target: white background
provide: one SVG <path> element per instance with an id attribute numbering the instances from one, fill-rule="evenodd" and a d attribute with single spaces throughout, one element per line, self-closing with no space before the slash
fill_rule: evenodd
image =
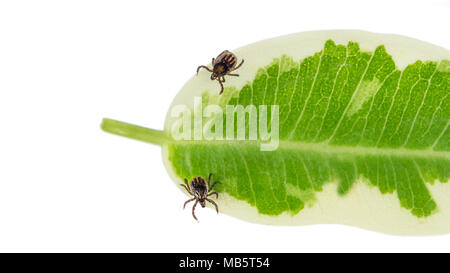
<path id="1" fill-rule="evenodd" d="M 216 215 L 212 209 L 197 209 L 200 224 L 193 220 L 189 209 L 181 210 L 186 197 L 170 180 L 163 165 L 159 147 L 107 134 L 99 129 L 103 116 L 162 130 L 166 112 L 172 100 L 186 80 L 193 75 L 197 66 L 208 62 L 223 49 L 232 49 L 264 39 L 302 31 L 326 29 L 359 29 L 377 32 L 401 34 L 450 48 L 450 1 L 443 1 L 295 1 L 79 1 L 0 1 L 0 251 L 53 251 L 198 252 L 311 252 L 450 251 L 450 235 L 426 237 L 399 237 L 338 225 L 322 225 L 299 227 L 283 227 L 252 224 L 224 215 Z"/>

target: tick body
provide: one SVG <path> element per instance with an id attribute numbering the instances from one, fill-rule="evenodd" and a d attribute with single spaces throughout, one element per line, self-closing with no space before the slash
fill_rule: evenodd
<path id="1" fill-rule="evenodd" d="M 223 82 L 225 82 L 225 76 L 240 76 L 237 74 L 230 73 L 240 67 L 241 67 L 245 60 L 243 60 L 236 66 L 238 60 L 235 54 L 227 50 L 225 50 L 215 58 L 212 58 L 212 70 L 206 66 L 202 65 L 197 68 L 197 74 L 202 67 L 210 72 L 211 72 L 211 77 L 210 75 L 211 80 L 217 80 L 221 87 L 219 95 L 223 93 Z"/>
<path id="2" fill-rule="evenodd" d="M 185 184 L 179 184 L 186 189 L 189 194 L 193 196 L 193 198 L 186 201 L 184 204 L 183 208 L 185 208 L 186 204 L 190 202 L 195 200 L 192 210 L 192 214 L 194 219 L 198 221 L 197 217 L 195 215 L 195 207 L 199 202 L 203 209 L 206 205 L 206 201 L 210 202 L 215 206 L 217 213 L 219 212 L 217 204 L 212 200 L 207 197 L 215 194 L 218 199 L 218 193 L 213 191 L 214 186 L 217 184 L 221 184 L 221 182 L 216 181 L 211 184 L 210 182 L 212 174 L 209 174 L 208 182 L 201 176 L 193 178 L 189 184 L 187 179 L 184 179 Z"/>

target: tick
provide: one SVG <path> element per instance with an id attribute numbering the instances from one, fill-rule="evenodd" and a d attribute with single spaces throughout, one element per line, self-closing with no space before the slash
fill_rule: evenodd
<path id="1" fill-rule="evenodd" d="M 190 202 L 196 200 L 192 208 L 192 214 L 194 219 L 198 221 L 197 217 L 195 215 L 195 207 L 199 202 L 203 209 L 206 205 L 206 201 L 211 202 L 215 207 L 218 214 L 219 212 L 218 207 L 216 203 L 212 200 L 207 198 L 209 196 L 215 194 L 218 199 L 218 193 L 213 191 L 213 187 L 217 184 L 223 184 L 217 181 L 210 184 L 212 174 L 209 174 L 208 182 L 201 176 L 193 178 L 189 184 L 186 178 L 184 180 L 185 184 L 179 184 L 186 189 L 188 193 L 194 197 L 194 198 L 187 200 L 184 204 L 183 209 L 185 208 L 186 204 Z"/>
<path id="2" fill-rule="evenodd" d="M 237 67 L 237 58 L 235 54 L 227 50 L 225 50 L 215 58 L 212 58 L 212 66 L 213 66 L 212 70 L 206 66 L 202 65 L 197 68 L 197 75 L 201 67 L 211 72 L 211 80 L 217 80 L 221 86 L 221 90 L 219 94 L 222 94 L 224 89 L 223 84 L 225 81 L 225 75 L 232 76 L 240 76 L 237 74 L 232 74 L 231 72 L 241 67 L 244 62 L 243 58 Z"/>

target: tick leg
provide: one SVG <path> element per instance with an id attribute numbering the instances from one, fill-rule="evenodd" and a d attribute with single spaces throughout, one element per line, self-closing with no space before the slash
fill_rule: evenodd
<path id="1" fill-rule="evenodd" d="M 195 210 L 195 208 L 198 202 L 198 201 L 197 199 L 193 206 L 192 211 L 193 218 L 198 221 L 197 217 L 196 217 L 194 212 Z"/>
<path id="2" fill-rule="evenodd" d="M 236 67 L 232 70 L 232 71 L 237 69 L 242 66 L 243 62 L 244 64 L 244 59 L 242 59 L 241 63 Z"/>
<path id="3" fill-rule="evenodd" d="M 206 196 L 209 196 L 215 194 L 216 195 L 216 199 L 218 199 L 218 193 L 216 192 L 211 192 Z"/>
<path id="4" fill-rule="evenodd" d="M 179 184 L 184 187 L 189 194 L 194 195 L 192 193 L 186 185 L 182 184 Z"/>
<path id="5" fill-rule="evenodd" d="M 218 206 L 214 201 L 207 198 L 206 199 L 206 200 L 213 204 L 215 206 L 217 213 L 219 213 Z"/>
<path id="6" fill-rule="evenodd" d="M 209 71 L 209 72 L 213 72 L 211 69 L 206 66 L 202 65 L 198 67 L 197 70 L 197 75 L 199 71 L 201 68 L 203 68 Z"/>
<path id="7" fill-rule="evenodd" d="M 230 73 L 226 75 L 231 76 L 237 76 L 238 78 L 239 74 L 234 74 Z"/>
<path id="8" fill-rule="evenodd" d="M 214 67 L 215 59 L 215 58 L 212 58 L 212 64 Z"/>
<path id="9" fill-rule="evenodd" d="M 225 78 L 224 77 L 221 78 L 223 83 L 224 81 L 225 83 Z"/>
<path id="10" fill-rule="evenodd" d="M 185 209 L 186 204 L 196 199 L 194 198 L 187 200 L 184 204 L 183 209 Z"/>
<path id="11" fill-rule="evenodd" d="M 219 77 L 218 80 L 218 81 L 221 87 L 221 92 L 220 90 L 219 95 L 223 93 L 224 89 L 223 85 Z"/>
<path id="12" fill-rule="evenodd" d="M 216 184 L 223 184 L 221 182 L 217 181 L 215 182 L 211 185 L 210 190 L 211 191 Z"/>
<path id="13" fill-rule="evenodd" d="M 187 179 L 185 177 L 184 181 L 185 185 L 185 188 L 191 195 L 193 195 L 190 189 L 190 187 Z M 184 186 L 183 184 L 179 184 L 183 186 Z"/>
<path id="14" fill-rule="evenodd" d="M 210 182 L 212 174 L 213 173 L 210 173 L 208 179 L 208 188 L 210 188 Z"/>

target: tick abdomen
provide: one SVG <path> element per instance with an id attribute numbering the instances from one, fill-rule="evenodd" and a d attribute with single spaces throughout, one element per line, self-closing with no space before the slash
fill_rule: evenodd
<path id="1" fill-rule="evenodd" d="M 208 192 L 208 189 L 207 184 L 204 178 L 200 177 L 196 177 L 192 179 L 191 184 L 192 189 L 196 192 L 198 192 L 201 197 L 203 194 Z"/>
<path id="2" fill-rule="evenodd" d="M 217 61 L 218 63 L 222 63 L 227 64 L 225 65 L 229 68 L 235 67 L 233 66 L 235 65 L 237 60 L 236 56 L 233 53 L 226 51 L 223 54 L 223 56 L 219 56 Z"/>

